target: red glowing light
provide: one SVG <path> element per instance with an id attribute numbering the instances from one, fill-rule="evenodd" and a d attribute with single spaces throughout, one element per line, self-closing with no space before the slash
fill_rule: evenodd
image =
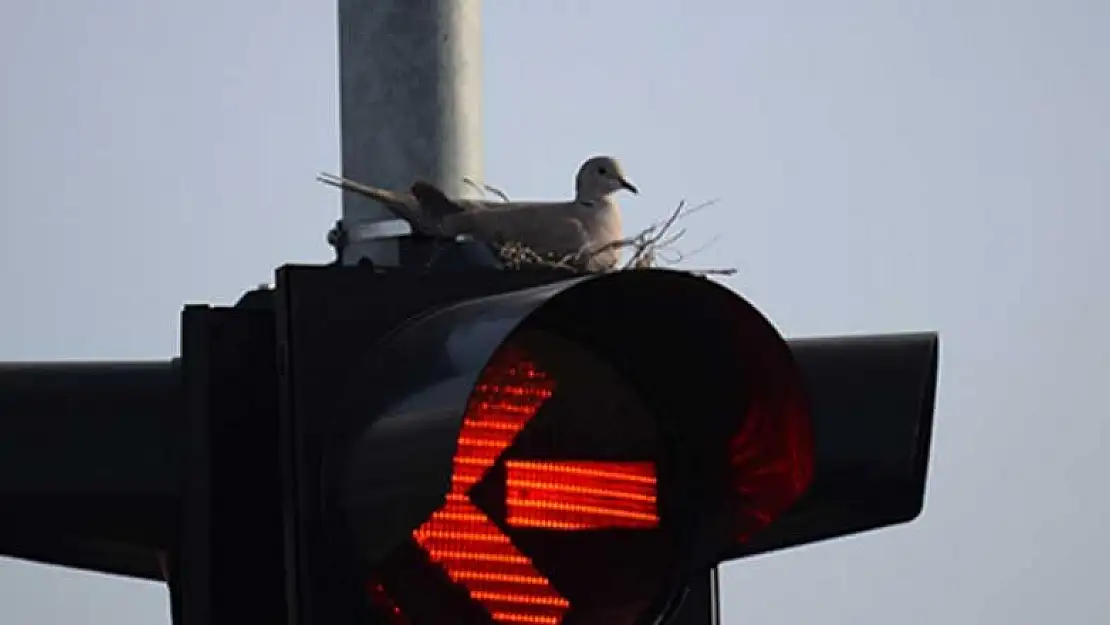
<path id="1" fill-rule="evenodd" d="M 654 529 L 659 523 L 656 505 L 656 480 L 654 462 L 570 462 L 509 460 L 506 464 L 508 524 L 517 527 L 527 527 L 566 531 L 608 528 Z"/>
<path id="2" fill-rule="evenodd" d="M 767 384 L 764 389 L 780 388 L 781 393 L 765 390 L 763 394 L 753 398 L 740 428 L 729 441 L 729 454 L 732 473 L 730 480 L 740 506 L 740 513 L 735 520 L 733 537 L 740 542 L 745 542 L 789 509 L 808 488 L 813 478 L 814 454 L 810 413 L 798 386 L 776 387 Z"/>
<path id="3" fill-rule="evenodd" d="M 570 603 L 551 586 L 548 579 L 536 570 L 532 563 L 490 519 L 469 500 L 468 493 L 481 479 L 554 391 L 555 383 L 519 350 L 510 347 L 500 349 L 486 368 L 470 399 L 458 440 L 451 488 L 444 505 L 414 532 L 414 538 L 454 582 L 466 588 L 471 598 L 484 606 L 495 622 L 531 625 L 558 625 Z"/>
<path id="4" fill-rule="evenodd" d="M 544 418 L 506 459 L 501 457 L 556 391 L 556 380 L 536 364 L 518 345 L 507 345 L 498 350 L 483 371 L 469 399 L 457 440 L 450 487 L 443 504 L 411 536 L 431 561 L 498 625 L 560 625 L 571 608 L 571 600 L 593 608 L 598 598 L 575 584 L 569 568 L 591 554 L 577 550 L 574 562 L 551 556 L 566 545 L 585 544 L 598 537 L 586 534 L 571 538 L 566 533 L 605 529 L 631 530 L 635 540 L 652 537 L 634 530 L 660 530 L 656 464 L 642 461 L 579 461 L 545 459 L 562 446 L 551 441 L 574 440 L 572 431 Z M 716 437 L 710 466 L 717 467 L 727 449 L 730 475 L 710 477 L 720 496 L 715 510 L 732 540 L 745 541 L 783 513 L 807 488 L 813 475 L 813 454 L 808 409 L 793 379 L 779 377 L 783 370 L 773 363 L 764 368 L 755 367 L 748 384 L 753 393 L 731 436 Z M 588 400 L 576 380 L 568 380 L 559 411 L 583 408 Z M 613 604 L 634 611 L 641 596 L 630 593 Z M 658 583 L 650 571 L 641 583 L 645 594 Z M 564 534 L 553 542 L 530 530 L 546 530 Z M 389 618 L 401 616 L 395 606 L 377 601 Z M 651 414 L 642 410 L 620 412 L 630 419 Z M 632 565 L 627 571 L 655 570 L 653 565 Z M 614 425 L 604 436 L 626 436 Z M 594 427 L 583 421 L 566 420 L 573 427 Z M 491 503 L 492 494 L 503 492 L 504 502 Z M 519 458 L 531 449 L 542 458 Z M 504 491 L 492 482 L 504 474 Z M 644 453 L 638 457 L 655 457 L 648 447 Z M 374 597 L 383 589 L 374 587 L 370 592 Z M 402 608 L 407 614 L 411 607 L 402 601 Z M 640 426 L 634 420 L 624 430 Z M 514 539 L 529 551 L 522 553 Z M 557 590 L 545 572 L 560 585 Z"/>

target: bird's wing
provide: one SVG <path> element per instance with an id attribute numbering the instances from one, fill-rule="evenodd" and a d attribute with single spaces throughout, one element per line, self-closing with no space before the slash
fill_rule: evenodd
<path id="1" fill-rule="evenodd" d="M 454 234 L 468 234 L 490 241 L 513 241 L 522 243 L 540 254 L 573 254 L 578 252 L 590 241 L 590 237 L 582 221 L 574 215 L 570 215 L 557 204 L 498 204 L 496 209 L 486 210 L 471 210 L 446 217 L 443 222 L 446 229 Z"/>
<path id="2" fill-rule="evenodd" d="M 563 202 L 496 202 L 481 200 L 461 200 L 454 200 L 465 212 L 491 212 L 495 213 L 506 212 L 516 212 L 522 214 L 532 211 L 539 212 L 556 211 L 552 214 L 566 213 L 570 204 Z"/>
<path id="3" fill-rule="evenodd" d="M 472 207 L 468 206 L 474 202 L 449 198 L 442 190 L 430 183 L 419 179 L 410 188 L 412 194 L 419 203 L 423 212 L 430 217 L 437 219 L 441 219 L 447 216 L 464 212 Z"/>

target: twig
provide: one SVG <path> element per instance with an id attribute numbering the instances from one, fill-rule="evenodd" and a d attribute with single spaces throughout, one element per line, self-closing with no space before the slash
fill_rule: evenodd
<path id="1" fill-rule="evenodd" d="M 561 258 L 545 258 L 519 243 L 506 244 L 499 248 L 500 255 L 515 268 L 530 264 L 536 264 L 548 267 L 581 270 L 596 256 L 618 250 L 631 248 L 629 259 L 620 269 L 629 270 L 648 268 L 658 265 L 660 259 L 669 265 L 679 264 L 688 257 L 679 250 L 669 248 L 686 234 L 686 229 L 682 228 L 673 233 L 669 232 L 680 219 L 715 204 L 716 200 L 690 207 L 684 200 L 664 221 L 649 226 L 635 236 L 625 238 L 590 249 L 583 249 L 576 253 L 566 255 Z M 736 268 L 719 269 L 689 270 L 693 274 L 704 276 L 716 275 L 723 276 L 736 274 Z"/>
<path id="2" fill-rule="evenodd" d="M 696 255 L 703 252 L 720 239 L 720 234 L 714 235 L 711 239 L 704 244 L 690 252 L 683 255 L 683 257 L 687 259 Z"/>
<path id="3" fill-rule="evenodd" d="M 687 230 L 683 229 L 672 235 L 667 234 L 678 220 L 715 204 L 719 200 L 713 200 L 691 207 L 683 199 L 673 212 L 661 223 L 650 226 L 634 239 L 633 251 L 625 265 L 626 269 L 653 265 L 653 259 L 659 255 L 660 250 L 668 247 L 685 235 Z"/>
<path id="4" fill-rule="evenodd" d="M 469 177 L 463 177 L 462 182 L 484 196 L 485 192 L 483 188 L 477 183 Z"/>
<path id="5" fill-rule="evenodd" d="M 737 269 L 733 268 L 722 268 L 720 269 L 712 268 L 710 269 L 685 269 L 684 271 L 695 274 L 705 276 L 717 275 L 720 276 L 729 276 L 737 274 Z"/>
<path id="6" fill-rule="evenodd" d="M 466 184 L 477 190 L 485 196 L 487 192 L 498 196 L 502 201 L 507 203 L 511 201 L 509 198 L 501 189 L 485 183 L 479 183 L 468 177 L 465 177 L 461 180 Z"/>
<path id="7" fill-rule="evenodd" d="M 559 269 L 575 271 L 579 270 L 571 263 L 574 255 L 558 259 L 544 257 L 527 246 L 518 242 L 507 242 L 494 245 L 501 259 L 507 263 L 509 268 L 518 269 L 526 265 L 536 265 Z"/>

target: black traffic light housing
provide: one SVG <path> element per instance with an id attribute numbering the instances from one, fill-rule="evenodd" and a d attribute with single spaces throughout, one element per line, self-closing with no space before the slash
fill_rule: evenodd
<path id="1" fill-rule="evenodd" d="M 176 624 L 217 625 L 249 619 L 303 625 L 361 622 L 365 615 L 396 621 L 399 615 L 380 605 L 360 566 L 378 556 L 395 559 L 402 539 L 441 501 L 451 481 L 459 418 L 482 367 L 521 322 L 570 336 L 598 351 L 658 407 L 697 407 L 691 414 L 746 402 L 745 390 L 758 389 L 763 401 L 796 399 L 799 382 L 813 420 L 813 482 L 798 501 L 770 524 L 722 541 L 712 526 L 699 526 L 711 540 L 693 545 L 646 615 L 674 608 L 667 594 L 686 579 L 698 590 L 679 617 L 712 613 L 713 565 L 721 561 L 912 520 L 922 509 L 935 393 L 938 341 L 935 333 L 792 340 L 785 344 L 755 310 L 723 288 L 677 272 L 647 271 L 583 278 L 556 271 L 384 272 L 370 268 L 289 266 L 279 270 L 276 289 L 251 292 L 234 308 L 189 306 L 183 315 L 182 359 L 151 363 L 0 365 L 0 444 L 4 444 L 0 505 L 17 512 L 0 519 L 0 553 L 143 578 L 162 577 L 156 554 L 172 551 L 171 576 Z M 728 325 L 759 329 L 748 338 L 749 367 L 707 365 L 731 357 L 725 342 L 705 340 Z M 711 505 L 712 480 L 691 480 L 685 497 Z M 721 532 L 735 526 L 740 507 L 715 510 Z M 489 622 L 472 604 L 451 615 L 455 621 Z M 665 387 L 686 388 L 701 383 L 702 394 L 683 398 Z M 653 363 L 682 351 L 669 365 L 652 368 Z M 392 416 L 393 433 L 384 436 L 381 424 Z M 453 335 L 452 348 L 464 357 L 443 355 Z M 677 332 L 663 332 L 664 320 L 674 322 Z"/>
<path id="2" fill-rule="evenodd" d="M 641 544 L 662 558 L 669 548 L 681 550 L 649 583 L 645 567 L 609 566 L 616 579 L 646 577 L 642 584 L 658 584 L 656 612 L 664 610 L 692 573 L 715 562 L 721 548 L 758 529 L 792 502 L 808 483 L 810 441 L 805 418 L 805 397 L 785 343 L 753 307 L 715 283 L 679 272 L 651 270 L 578 278 L 528 272 L 478 271 L 462 276 L 288 267 L 278 273 L 276 305 L 282 356 L 287 465 L 297 468 L 287 490 L 293 534 L 289 547 L 290 596 L 296 622 L 356 623 L 369 617 L 352 615 L 350 597 L 366 593 L 367 573 L 351 570 L 353 550 L 363 566 L 390 555 L 442 504 L 451 484 L 453 452 L 475 383 L 501 347 L 521 340 L 570 341 L 603 359 L 636 388 L 664 428 L 659 500 L 664 540 Z M 551 581 L 595 608 L 570 608 L 567 618 L 584 623 L 633 617 L 601 611 L 624 605 L 613 578 L 604 598 L 572 580 L 590 576 L 588 568 L 572 575 L 547 571 Z M 746 414 L 748 444 L 741 450 L 726 447 Z M 736 472 L 742 473 L 749 493 L 741 500 L 726 496 Z M 530 542 L 530 558 L 543 560 L 543 542 L 516 532 L 513 543 Z M 634 538 L 592 534 L 597 541 L 592 554 Z M 410 601 L 408 610 L 424 610 L 423 622 L 435 621 L 425 602 Z M 548 349 L 549 359 L 566 360 L 570 345 Z M 579 403 L 582 410 L 597 411 L 598 428 L 613 419 L 595 407 Z M 612 431 L 610 448 L 635 431 Z M 793 455 L 806 458 L 802 463 L 762 462 Z M 577 442 L 590 436 L 588 427 L 574 430 Z M 530 445 L 538 450 L 560 446 L 549 441 Z M 347 536 L 360 533 L 371 538 L 352 543 Z M 576 443 L 574 454 L 609 453 L 586 450 Z M 466 600 L 454 608 L 465 621 Z M 491 622 L 480 610 L 472 622 Z M 559 422 L 572 420 L 573 407 Z M 506 470 L 498 461 L 490 471 Z"/>
<path id="3" fill-rule="evenodd" d="M 250 293 L 234 308 L 187 306 L 182 314 L 182 355 L 181 382 L 185 392 L 179 429 L 180 445 L 188 469 L 182 473 L 179 488 L 182 511 L 181 522 L 173 543 L 169 570 L 174 625 L 229 625 L 247 622 L 283 623 L 287 619 L 282 491 L 284 473 L 280 451 L 278 361 L 274 315 L 265 292 Z"/>
<path id="4" fill-rule="evenodd" d="M 816 450 L 815 482 L 793 508 L 764 532 L 724 553 L 723 560 L 737 558 L 912 521 L 923 511 L 933 422 L 940 340 L 935 332 L 794 339 L 789 342 L 804 377 L 811 402 Z"/>

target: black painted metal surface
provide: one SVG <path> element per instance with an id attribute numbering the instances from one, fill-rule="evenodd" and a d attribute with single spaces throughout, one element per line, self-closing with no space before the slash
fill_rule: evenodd
<path id="1" fill-rule="evenodd" d="M 721 557 L 727 560 L 911 521 L 923 510 L 933 422 L 939 353 L 939 335 L 934 332 L 797 339 L 788 341 L 806 380 L 813 412 L 816 455 L 815 480 L 808 494 L 792 510 L 747 545 L 738 545 Z"/>
<path id="2" fill-rule="evenodd" d="M 0 554 L 62 565 L 154 579 L 161 577 L 154 552 L 169 545 L 175 535 L 178 512 L 177 491 L 181 473 L 181 384 L 179 368 L 176 361 L 147 362 L 31 363 L 0 363 L 0 510 Z"/>

